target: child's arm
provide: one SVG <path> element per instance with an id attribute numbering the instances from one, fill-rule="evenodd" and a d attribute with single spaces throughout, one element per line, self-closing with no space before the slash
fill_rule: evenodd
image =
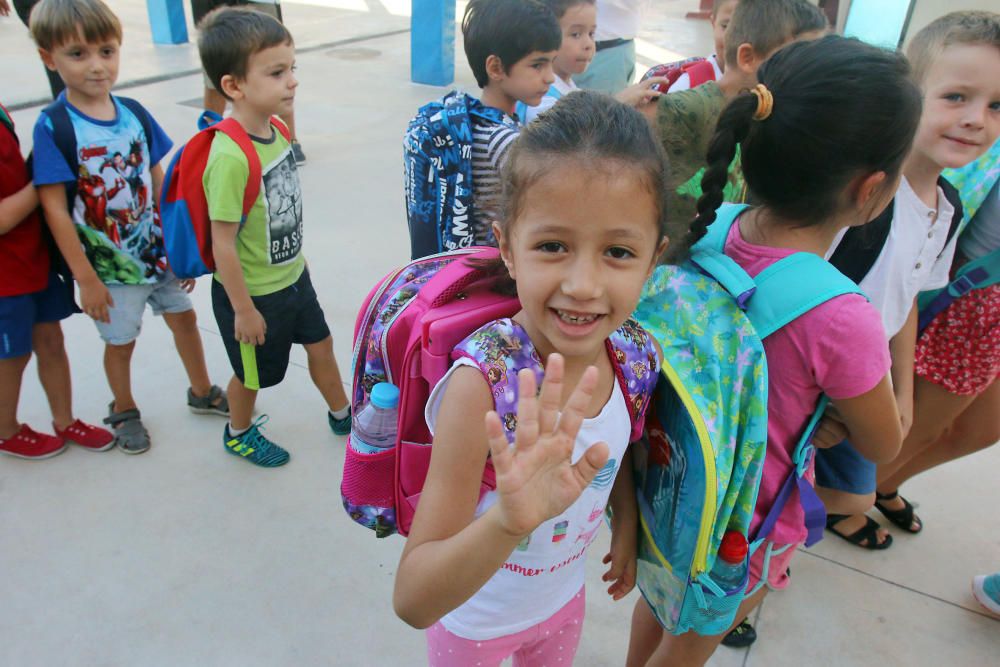
<path id="1" fill-rule="evenodd" d="M 159 206 L 160 197 L 162 185 L 164 178 L 164 172 L 161 164 L 157 163 L 150 171 L 152 186 L 154 206 Z"/>
<path id="2" fill-rule="evenodd" d="M 94 319 L 106 323 L 110 322 L 108 307 L 114 305 L 110 292 L 98 276 L 83 250 L 75 225 L 69 214 L 64 183 L 41 185 L 38 189 L 38 195 L 44 211 L 46 220 L 58 248 L 69 266 L 74 278 L 79 285 L 81 305 L 84 312 Z"/>
<path id="3" fill-rule="evenodd" d="M 903 437 L 890 375 L 886 374 L 876 386 L 866 393 L 853 398 L 836 400 L 832 402 L 838 420 L 846 426 L 848 433 L 848 438 L 857 451 L 874 463 L 890 462 L 899 452 Z"/>
<path id="4" fill-rule="evenodd" d="M 8 233 L 24 220 L 28 215 L 38 207 L 39 203 L 37 192 L 33 184 L 29 183 L 21 189 L 7 197 L 0 199 L 0 235 Z"/>
<path id="5" fill-rule="evenodd" d="M 903 328 L 890 340 L 889 347 L 892 361 L 891 376 L 901 422 L 904 439 L 912 426 L 914 399 L 913 395 L 914 385 L 914 369 L 918 319 L 918 307 L 915 299 Z"/>
<path id="6" fill-rule="evenodd" d="M 666 84 L 668 80 L 664 77 L 652 77 L 630 86 L 616 94 L 615 98 L 619 101 L 629 106 L 639 109 L 643 109 L 647 105 L 655 107 L 655 103 L 663 93 L 653 87 L 661 84 Z"/>
<path id="7" fill-rule="evenodd" d="M 262 345 L 265 339 L 266 323 L 252 301 L 246 284 L 236 248 L 236 238 L 240 227 L 238 223 L 222 222 L 213 220 L 211 224 L 212 234 L 212 245 L 216 268 L 235 314 L 234 335 L 239 342 L 254 345 Z M 229 335 L 229 332 L 220 332 L 221 335 Z"/>
<path id="8" fill-rule="evenodd" d="M 603 581 L 613 582 L 607 591 L 616 601 L 626 596 L 635 585 L 638 538 L 638 511 L 632 466 L 631 445 L 624 455 L 610 495 L 609 502 L 612 514 L 611 519 L 611 542 L 610 551 L 602 561 L 606 564 L 610 564 L 609 570 L 602 576 Z"/>
<path id="9" fill-rule="evenodd" d="M 598 379 L 594 368 L 586 372 L 559 416 L 563 369 L 562 357 L 554 353 L 549 360 L 541 393 L 536 399 L 534 373 L 523 370 L 519 375 L 518 425 L 515 446 L 509 446 L 487 385 L 477 369 L 459 368 L 452 376 L 438 413 L 431 463 L 418 508 L 396 575 L 393 603 L 396 613 L 413 627 L 426 628 L 468 599 L 490 579 L 522 539 L 545 520 L 559 514 L 575 501 L 607 460 L 608 450 L 604 443 L 594 444 L 574 466 L 570 462 L 575 439 Z M 481 516 L 474 519 L 484 465 L 489 452 L 497 478 L 497 502 Z M 485 434 L 482 417 L 486 415 Z"/>

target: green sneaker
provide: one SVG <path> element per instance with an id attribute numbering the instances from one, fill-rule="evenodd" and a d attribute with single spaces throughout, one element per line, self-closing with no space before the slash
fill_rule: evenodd
<path id="1" fill-rule="evenodd" d="M 239 456 L 259 466 L 266 467 L 277 467 L 286 464 L 290 458 L 289 452 L 268 439 L 262 434 L 260 429 L 269 419 L 267 415 L 262 415 L 255 420 L 247 431 L 235 436 L 230 435 L 228 423 L 224 428 L 224 446 L 227 452 L 235 456 Z"/>
<path id="2" fill-rule="evenodd" d="M 330 428 L 335 435 L 342 436 L 348 435 L 350 433 L 352 424 L 352 417 L 350 411 L 347 416 L 342 419 L 336 419 L 328 409 L 328 420 Z"/>

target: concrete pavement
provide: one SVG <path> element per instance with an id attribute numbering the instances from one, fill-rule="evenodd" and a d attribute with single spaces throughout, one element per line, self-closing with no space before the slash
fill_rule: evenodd
<path id="1" fill-rule="evenodd" d="M 189 415 L 184 405 L 186 382 L 164 323 L 148 315 L 135 354 L 134 387 L 154 444 L 146 455 L 129 457 L 116 450 L 97 455 L 74 449 L 45 462 L 0 460 L 0 665 L 160 666 L 275 665 L 403 666 L 424 664 L 422 634 L 402 624 L 391 611 L 391 587 L 402 539 L 379 540 L 349 520 L 340 507 L 339 486 L 345 441 L 328 432 L 322 401 L 309 380 L 302 351 L 296 350 L 285 383 L 260 395 L 259 410 L 271 416 L 266 433 L 292 451 L 292 461 L 281 470 L 261 470 L 226 456 L 221 445 L 222 419 Z M 905 493 L 919 502 L 926 529 L 917 537 L 894 532 L 896 542 L 887 552 L 864 552 L 832 537 L 794 559 L 792 587 L 766 599 L 755 620 L 762 639 L 749 652 L 720 648 L 711 665 L 992 665 L 1000 655 L 1000 624 L 980 610 L 968 591 L 971 576 L 1000 568 L 1000 532 L 994 510 L 1000 448 L 917 478 Z M 406 4 L 361 0 L 286 2 L 284 14 L 300 48 L 297 123 L 309 163 L 301 169 L 306 221 L 306 253 L 344 371 L 349 365 L 353 322 L 362 298 L 376 280 L 409 256 L 401 188 L 400 139 L 414 109 L 445 91 L 409 83 Z M 126 26 L 121 81 L 159 80 L 127 89 L 147 106 L 177 144 L 194 133 L 196 110 L 183 103 L 201 95 L 201 80 L 192 46 L 152 47 L 141 0 L 112 0 Z M 633 596 L 612 605 L 599 582 L 606 534 L 589 555 L 588 616 L 576 665 L 600 667 L 623 664 Z M 63 323 L 73 371 L 76 415 L 95 423 L 104 416 L 109 396 L 103 373 L 101 343 L 91 322 L 79 315 Z M 665 0 L 648 16 L 639 55 L 649 62 L 667 52 L 690 56 L 711 49 L 707 26 L 682 20 L 691 0 Z M 20 22 L 0 18 L 0 54 L 8 64 L 0 84 L 0 101 L 24 105 L 46 96 L 46 82 Z M 202 280 L 194 296 L 212 378 L 224 385 L 230 372 L 211 310 L 207 280 Z M 44 431 L 50 416 L 32 365 L 26 372 L 20 418 Z M 26 151 L 38 105 L 13 113 Z M 460 86 L 474 91 L 474 81 L 462 58 L 456 67 Z"/>

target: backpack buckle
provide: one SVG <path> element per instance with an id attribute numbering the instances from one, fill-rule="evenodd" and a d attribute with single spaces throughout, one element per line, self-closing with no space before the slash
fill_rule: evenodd
<path id="1" fill-rule="evenodd" d="M 976 281 L 969 277 L 969 273 L 965 273 L 956 278 L 952 282 L 948 287 L 948 293 L 957 299 L 964 296 L 976 288 Z"/>
<path id="2" fill-rule="evenodd" d="M 810 443 L 800 448 L 793 454 L 792 461 L 795 466 L 795 474 L 799 477 L 803 477 L 808 469 L 815 456 L 816 447 Z"/>

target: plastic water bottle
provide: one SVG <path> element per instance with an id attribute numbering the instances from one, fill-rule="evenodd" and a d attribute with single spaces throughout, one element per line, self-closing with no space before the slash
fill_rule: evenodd
<path id="1" fill-rule="evenodd" d="M 720 545 L 715 563 L 711 571 L 711 579 L 726 592 L 731 592 L 741 588 L 744 582 L 746 556 L 748 552 L 748 546 L 746 538 L 739 531 L 729 530 L 724 535 Z"/>
<path id="2" fill-rule="evenodd" d="M 372 389 L 369 402 L 354 418 L 351 435 L 351 446 L 355 451 L 365 454 L 376 453 L 393 447 L 396 441 L 398 412 L 399 390 L 394 384 L 382 382 L 375 385 Z"/>

